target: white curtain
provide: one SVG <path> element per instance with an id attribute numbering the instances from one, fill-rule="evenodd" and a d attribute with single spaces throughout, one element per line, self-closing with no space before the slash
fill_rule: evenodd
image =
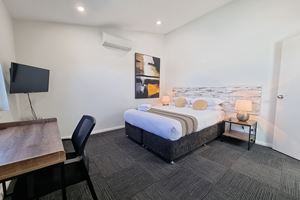
<path id="1" fill-rule="evenodd" d="M 9 109 L 8 100 L 6 90 L 4 78 L 2 67 L 0 64 L 0 111 L 8 111 Z"/>

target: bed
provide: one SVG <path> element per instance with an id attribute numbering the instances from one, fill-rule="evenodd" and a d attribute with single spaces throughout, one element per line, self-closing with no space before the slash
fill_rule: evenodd
<path id="1" fill-rule="evenodd" d="M 239 99 L 247 99 L 253 101 L 253 109 L 250 114 L 255 117 L 259 115 L 261 102 L 262 87 L 258 86 L 229 86 L 227 87 L 180 87 L 172 89 L 172 98 L 183 97 L 194 99 L 200 97 L 218 98 L 223 100 L 222 106 L 224 111 L 211 112 L 209 109 L 199 112 L 195 111 L 187 107 L 175 109 L 169 106 L 164 106 L 157 108 L 172 112 L 183 113 L 193 117 L 198 123 L 193 132 L 185 135 L 180 130 L 180 124 L 172 122 L 170 120 L 160 117 L 153 117 L 153 113 L 141 112 L 134 110 L 129 110 L 124 113 L 125 120 L 126 134 L 131 139 L 158 155 L 166 161 L 171 162 L 183 156 L 201 146 L 215 139 L 224 132 L 225 126 L 223 121 L 224 113 L 225 112 L 227 116 L 235 116 L 235 101 Z M 194 114 L 196 112 L 200 116 Z"/>
<path id="2" fill-rule="evenodd" d="M 126 134 L 129 138 L 142 145 L 149 150 L 153 152 L 168 162 L 172 163 L 177 159 L 205 144 L 215 139 L 224 132 L 224 125 L 223 121 L 225 114 L 223 110 L 212 110 L 208 109 L 204 110 L 193 110 L 192 108 L 188 107 L 179 108 L 174 106 L 155 106 L 149 111 L 140 111 L 136 109 L 129 109 L 124 113 Z M 181 121 L 177 118 L 188 118 L 185 120 Z M 193 125 L 187 126 L 188 122 Z"/>

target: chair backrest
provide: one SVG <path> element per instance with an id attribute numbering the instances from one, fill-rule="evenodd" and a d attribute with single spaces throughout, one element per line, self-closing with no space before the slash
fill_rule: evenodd
<path id="1" fill-rule="evenodd" d="M 87 141 L 96 123 L 96 121 L 94 117 L 86 115 L 84 115 L 79 122 L 74 131 L 71 139 L 76 153 L 79 157 L 80 156 L 82 155 Z"/>

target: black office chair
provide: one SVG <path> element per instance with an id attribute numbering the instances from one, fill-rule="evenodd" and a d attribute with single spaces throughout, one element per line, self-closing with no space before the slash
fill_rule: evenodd
<path id="1" fill-rule="evenodd" d="M 69 186 L 83 181 L 87 181 L 88 186 L 90 190 L 92 196 L 94 200 L 98 199 L 96 194 L 88 172 L 89 166 L 89 160 L 84 150 L 87 141 L 97 121 L 91 116 L 84 115 L 77 126 L 72 136 L 71 141 L 73 145 L 75 152 L 66 152 L 66 160 L 64 164 L 64 178 L 65 186 Z M 26 196 L 30 199 L 37 198 L 45 195 L 55 191 L 61 189 L 61 168 L 58 166 L 50 166 L 18 179 L 14 188 L 14 191 L 12 195 L 12 199 L 24 199 Z M 32 184 L 33 191 L 31 191 L 29 195 L 25 185 L 28 184 Z"/>

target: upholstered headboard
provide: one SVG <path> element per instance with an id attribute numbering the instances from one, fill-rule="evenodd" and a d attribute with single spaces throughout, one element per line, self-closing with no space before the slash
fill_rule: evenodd
<path id="1" fill-rule="evenodd" d="M 241 99 L 251 100 L 253 103 L 253 111 L 249 114 L 254 115 L 258 115 L 260 114 L 262 87 L 258 86 L 233 86 L 235 87 L 229 86 L 231 87 L 179 87 L 173 88 L 173 96 L 176 97 L 182 96 L 191 97 L 201 97 L 199 96 L 208 97 L 212 97 L 219 98 L 225 101 L 223 104 L 224 110 L 227 114 L 235 113 L 235 108 L 234 110 L 236 100 Z"/>

